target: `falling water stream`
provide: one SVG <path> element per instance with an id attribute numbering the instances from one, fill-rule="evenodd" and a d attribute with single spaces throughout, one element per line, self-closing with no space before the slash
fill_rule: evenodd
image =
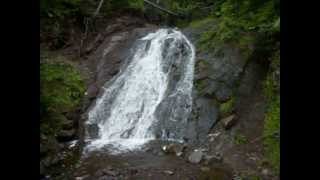
<path id="1" fill-rule="evenodd" d="M 114 79 L 104 85 L 102 95 L 97 99 L 95 104 L 88 113 L 88 117 L 87 126 L 95 125 L 97 128 L 97 136 L 93 137 L 89 132 L 86 138 L 88 143 L 85 148 L 88 150 L 96 150 L 106 146 L 111 148 L 113 153 L 117 153 L 136 149 L 151 140 L 159 138 L 166 140 L 181 140 L 184 132 L 182 128 L 185 124 L 192 108 L 192 95 L 195 54 L 195 50 L 193 46 L 185 36 L 180 31 L 173 29 L 160 29 L 155 32 L 148 34 L 139 40 L 133 56 L 129 59 L 127 64 Z M 177 128 L 172 131 L 168 126 Z"/>

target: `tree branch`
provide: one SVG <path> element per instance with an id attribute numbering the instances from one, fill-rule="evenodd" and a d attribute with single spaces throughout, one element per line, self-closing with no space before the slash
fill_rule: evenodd
<path id="1" fill-rule="evenodd" d="M 105 0 L 100 0 L 99 4 L 95 12 L 94 13 L 93 17 L 96 17 L 98 14 L 100 10 L 100 8 L 101 8 L 104 1 Z"/>

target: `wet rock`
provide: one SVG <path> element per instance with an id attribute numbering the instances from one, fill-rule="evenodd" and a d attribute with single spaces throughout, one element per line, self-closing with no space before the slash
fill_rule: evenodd
<path id="1" fill-rule="evenodd" d="M 109 73 L 109 75 L 113 76 L 117 74 L 119 71 L 118 69 L 114 69 L 113 71 L 112 69 Z"/>
<path id="2" fill-rule="evenodd" d="M 197 150 L 199 151 L 195 151 L 192 153 L 191 154 L 188 158 L 189 162 L 196 164 L 200 163 L 202 159 L 204 154 L 202 153 L 204 152 Z"/>
<path id="3" fill-rule="evenodd" d="M 148 51 L 150 47 L 151 43 L 151 40 L 147 40 L 146 47 L 145 46 L 145 51 Z"/>
<path id="4" fill-rule="evenodd" d="M 87 130 L 88 128 L 88 131 L 90 138 L 94 139 L 99 137 L 99 128 L 97 124 L 89 124 Z"/>
<path id="5" fill-rule="evenodd" d="M 169 170 L 165 170 L 164 173 L 168 175 L 173 175 L 174 173 L 174 172 Z"/>
<path id="6" fill-rule="evenodd" d="M 230 129 L 232 127 L 236 124 L 236 118 L 234 114 L 232 115 L 231 115 L 227 117 L 222 119 L 223 125 L 226 130 Z"/>
<path id="7" fill-rule="evenodd" d="M 196 106 L 199 110 L 196 117 L 197 117 L 196 120 L 197 121 L 195 129 L 196 129 L 197 133 L 197 141 L 203 142 L 206 138 L 207 135 L 216 122 L 218 117 L 218 106 L 217 108 L 216 104 L 212 103 L 212 99 L 202 97 L 196 100 Z"/>
<path id="8" fill-rule="evenodd" d="M 149 147 L 148 147 L 143 150 L 146 152 L 153 152 L 153 148 Z"/>

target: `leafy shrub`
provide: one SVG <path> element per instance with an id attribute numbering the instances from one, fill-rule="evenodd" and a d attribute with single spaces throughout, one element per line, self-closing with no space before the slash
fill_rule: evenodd
<path id="1" fill-rule="evenodd" d="M 78 72 L 70 65 L 62 64 L 42 64 L 40 67 L 40 84 L 41 82 L 40 91 L 41 103 L 45 109 L 46 112 L 59 112 L 67 110 L 72 110 L 79 103 L 82 96 L 84 92 L 84 88 L 82 79 Z"/>
<path id="2" fill-rule="evenodd" d="M 40 66 L 40 125 L 41 133 L 48 134 L 54 134 L 58 132 L 61 127 L 61 123 L 66 120 L 65 114 L 74 111 L 76 107 L 80 104 L 82 97 L 84 93 L 84 83 L 79 73 L 70 65 L 59 63 L 42 63 Z"/>

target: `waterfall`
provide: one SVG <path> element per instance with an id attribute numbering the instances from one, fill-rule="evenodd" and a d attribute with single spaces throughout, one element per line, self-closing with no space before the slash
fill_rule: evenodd
<path id="1" fill-rule="evenodd" d="M 171 137 L 167 136 L 168 130 L 164 130 L 166 122 L 171 122 L 170 126 L 183 126 L 192 109 L 192 94 L 195 52 L 193 45 L 188 40 L 180 31 L 173 29 L 160 29 L 155 32 L 151 33 L 140 39 L 133 56 L 129 59 L 128 63 L 113 80 L 104 84 L 102 96 L 97 99 L 95 104 L 88 114 L 87 127 L 92 126 L 96 127 L 96 135 L 94 138 L 89 132 L 86 138 L 88 142 L 86 149 L 93 150 L 108 146 L 113 147 L 115 153 L 138 148 L 142 145 L 151 140 L 158 138 L 168 138 L 179 140 L 181 134 L 178 133 Z"/>

